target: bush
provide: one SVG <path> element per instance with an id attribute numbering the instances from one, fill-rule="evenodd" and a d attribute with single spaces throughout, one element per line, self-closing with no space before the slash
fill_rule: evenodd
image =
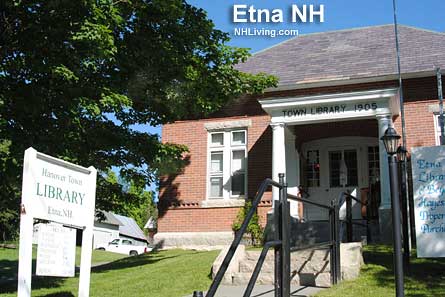
<path id="1" fill-rule="evenodd" d="M 262 245 L 264 229 L 262 227 L 259 223 L 259 218 L 257 212 L 255 212 L 248 225 L 246 232 L 246 234 L 250 234 L 251 238 L 252 245 L 257 246 Z M 246 202 L 242 208 L 241 207 L 239 211 L 235 220 L 232 225 L 232 229 L 234 232 L 238 232 L 248 213 L 252 206 L 252 200 L 246 200 Z"/>

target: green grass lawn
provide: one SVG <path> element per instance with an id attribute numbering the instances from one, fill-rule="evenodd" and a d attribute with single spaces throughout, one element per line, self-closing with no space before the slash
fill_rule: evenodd
<path id="1" fill-rule="evenodd" d="M 18 248 L 16 249 L 4 248 L 0 248 L 0 285 L 6 280 L 12 278 L 17 278 L 18 262 L 17 260 L 19 252 Z M 111 262 L 126 257 L 126 255 L 119 254 L 96 250 L 93 250 L 92 257 L 92 265 L 94 265 Z M 76 247 L 76 266 L 79 266 L 80 262 L 80 257 L 81 251 L 80 247 Z M 36 247 L 34 244 L 33 249 L 33 271 L 35 271 Z"/>
<path id="2" fill-rule="evenodd" d="M 168 250 L 132 257 L 100 251 L 93 251 L 93 263 L 111 262 L 92 269 L 91 284 L 91 296 L 118 296 L 135 297 L 139 296 L 162 297 L 175 297 L 190 294 L 195 290 L 206 290 L 210 284 L 210 268 L 219 251 L 204 252 L 177 250 Z M 392 266 L 392 248 L 387 246 L 379 246 L 371 245 L 364 248 L 365 263 L 359 278 L 353 281 L 345 281 L 334 287 L 320 292 L 316 297 L 380 297 L 395 296 L 394 281 Z M 422 297 L 445 296 L 445 259 L 418 259 L 412 256 L 410 274 L 405 277 L 405 293 L 407 297 Z M 77 296 L 78 278 L 33 277 L 32 296 L 63 297 Z M 18 251 L 13 249 L 0 249 L 0 296 L 16 296 L 16 280 L 6 282 L 5 277 L 16 275 Z"/>
<path id="3" fill-rule="evenodd" d="M 323 291 L 316 295 L 318 297 L 340 297 L 382 297 L 395 296 L 393 266 L 392 247 L 386 246 L 377 246 L 372 245 L 364 247 L 364 253 L 365 265 L 362 269 L 360 277 L 354 281 L 345 281 L 330 289 Z M 445 296 L 445 259 L 419 259 L 411 256 L 410 273 L 405 276 L 405 296 L 410 297 L 441 297 Z"/>
<path id="4" fill-rule="evenodd" d="M 170 250 L 151 253 L 134 257 L 128 257 L 101 251 L 94 251 L 93 262 L 103 262 L 117 257 L 121 258 L 109 263 L 93 268 L 91 277 L 90 296 L 122 296 L 131 297 L 135 296 L 166 297 L 170 296 L 175 297 L 190 294 L 195 290 L 206 290 L 210 284 L 210 267 L 219 252 L 215 251 L 206 252 L 175 250 Z M 78 282 L 78 275 L 74 278 L 33 277 L 32 284 L 32 296 L 65 297 L 77 296 Z M 0 277 L 16 273 L 16 264 L 11 266 L 10 262 L 17 262 L 17 250 L 0 249 Z M 0 296 L 16 296 L 16 281 L 3 281 L 0 285 Z M 10 268 L 4 269 L 3 262 Z"/>

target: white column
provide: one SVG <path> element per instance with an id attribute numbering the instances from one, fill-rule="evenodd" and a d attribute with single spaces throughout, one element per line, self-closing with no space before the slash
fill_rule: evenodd
<path id="1" fill-rule="evenodd" d="M 380 208 L 383 209 L 391 209 L 390 190 L 390 183 L 388 161 L 388 156 L 382 140 L 380 139 L 384 134 L 388 127 L 392 127 L 392 120 L 390 115 L 386 115 L 377 117 L 378 122 L 379 136 L 379 152 L 380 174 L 381 201 Z"/>
<path id="2" fill-rule="evenodd" d="M 286 167 L 286 179 L 288 186 L 288 193 L 293 195 L 297 195 L 299 191 L 298 189 L 299 183 L 299 167 L 298 156 L 297 152 L 295 148 L 295 141 L 296 137 L 293 132 L 289 128 L 285 128 L 285 147 L 286 161 L 285 159 Z M 290 203 L 290 212 L 291 216 L 298 218 L 298 202 L 291 200 Z"/>
<path id="3" fill-rule="evenodd" d="M 271 123 L 273 134 L 272 159 L 272 179 L 278 182 L 279 180 L 278 174 L 281 173 L 287 174 L 286 173 L 285 136 L 285 123 Z M 273 186 L 272 194 L 273 200 L 279 200 L 279 189 Z"/>

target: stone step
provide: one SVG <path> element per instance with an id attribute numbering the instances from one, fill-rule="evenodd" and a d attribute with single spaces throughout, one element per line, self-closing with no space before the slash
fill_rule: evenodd
<path id="1" fill-rule="evenodd" d="M 320 273 L 299 273 L 299 284 L 303 286 L 307 286 L 326 287 L 331 287 L 331 274 L 328 272 L 322 272 Z"/>
<path id="2" fill-rule="evenodd" d="M 307 273 L 324 271 L 322 272 L 330 272 L 329 257 L 329 250 L 314 250 L 312 251 L 301 251 L 297 253 L 291 253 L 291 270 Z M 259 258 L 260 252 L 254 251 L 248 251 L 244 259 L 240 260 L 239 267 L 239 272 L 252 272 Z M 266 257 L 262 267 L 262 271 L 267 272 L 274 272 L 274 253 L 269 253 Z"/>
<path id="3" fill-rule="evenodd" d="M 239 271 L 241 272 L 252 273 L 257 263 L 257 261 L 251 260 L 241 260 L 239 264 Z M 266 272 L 273 273 L 274 271 L 274 261 L 265 261 L 262 266 L 261 270 L 262 272 Z"/>
<path id="4" fill-rule="evenodd" d="M 297 261 L 291 261 L 291 271 L 298 273 L 326 272 L 330 272 L 330 260 L 316 259 L 300 259 Z M 241 260 L 239 264 L 239 272 L 252 273 L 257 263 L 256 261 L 250 260 Z M 274 261 L 265 261 L 262 266 L 261 271 L 265 272 L 274 273 Z"/>
<path id="5" fill-rule="evenodd" d="M 294 285 L 308 286 L 325 287 L 331 287 L 331 277 L 330 273 L 323 272 L 321 273 L 308 273 L 292 274 L 291 279 L 291 284 Z M 244 285 L 248 283 L 253 273 L 240 272 L 238 273 L 232 273 L 232 285 Z M 269 273 L 261 272 L 256 280 L 256 284 L 265 285 L 270 285 L 274 283 L 274 273 Z"/>
<path id="6" fill-rule="evenodd" d="M 232 276 L 232 285 L 244 285 L 248 283 L 252 275 L 252 273 L 240 272 L 238 273 L 233 273 Z M 260 273 L 256 281 L 256 284 L 265 285 L 270 285 L 274 283 L 274 273 L 266 272 L 260 272 Z M 299 277 L 300 276 L 296 275 L 292 277 L 291 282 L 292 285 L 299 285 L 300 283 Z"/>
<path id="7" fill-rule="evenodd" d="M 298 261 L 302 259 L 314 258 L 318 258 L 329 259 L 329 250 L 327 249 L 318 249 L 314 250 L 304 250 L 296 252 L 291 253 L 291 261 Z M 261 252 L 259 251 L 246 251 L 244 260 L 251 260 L 256 262 L 259 258 Z M 272 250 L 270 250 L 266 256 L 265 262 L 274 261 L 274 254 Z"/>
<path id="8" fill-rule="evenodd" d="M 293 283 L 306 286 L 314 286 L 329 287 L 331 281 L 330 268 L 330 254 L 328 249 L 311 250 L 298 251 L 291 254 L 291 275 L 294 276 Z M 261 251 L 245 251 L 244 246 L 240 246 L 237 250 L 233 258 L 235 260 L 231 262 L 223 278 L 223 283 L 228 285 L 247 284 L 256 265 Z M 364 264 L 361 252 L 362 247 L 361 243 L 344 243 L 340 245 L 341 268 L 341 273 L 342 279 L 348 280 L 357 278 L 360 271 L 360 267 Z M 274 252 L 269 252 L 264 263 L 257 282 L 259 284 L 273 284 L 274 278 Z M 214 277 L 228 251 L 228 247 L 222 251 L 215 261 L 212 268 L 212 273 Z"/>

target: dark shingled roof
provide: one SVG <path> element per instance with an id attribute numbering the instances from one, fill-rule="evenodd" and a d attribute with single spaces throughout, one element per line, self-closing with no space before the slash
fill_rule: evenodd
<path id="1" fill-rule="evenodd" d="M 394 25 L 388 25 L 378 26 L 301 35 L 256 53 L 243 64 L 237 65 L 239 70 L 250 73 L 263 72 L 277 76 L 279 80 L 279 85 L 288 85 L 333 80 L 357 79 L 397 74 Z M 428 71 L 433 71 L 439 66 L 445 69 L 445 34 L 407 26 L 398 25 L 402 73 L 412 73 Z"/>

